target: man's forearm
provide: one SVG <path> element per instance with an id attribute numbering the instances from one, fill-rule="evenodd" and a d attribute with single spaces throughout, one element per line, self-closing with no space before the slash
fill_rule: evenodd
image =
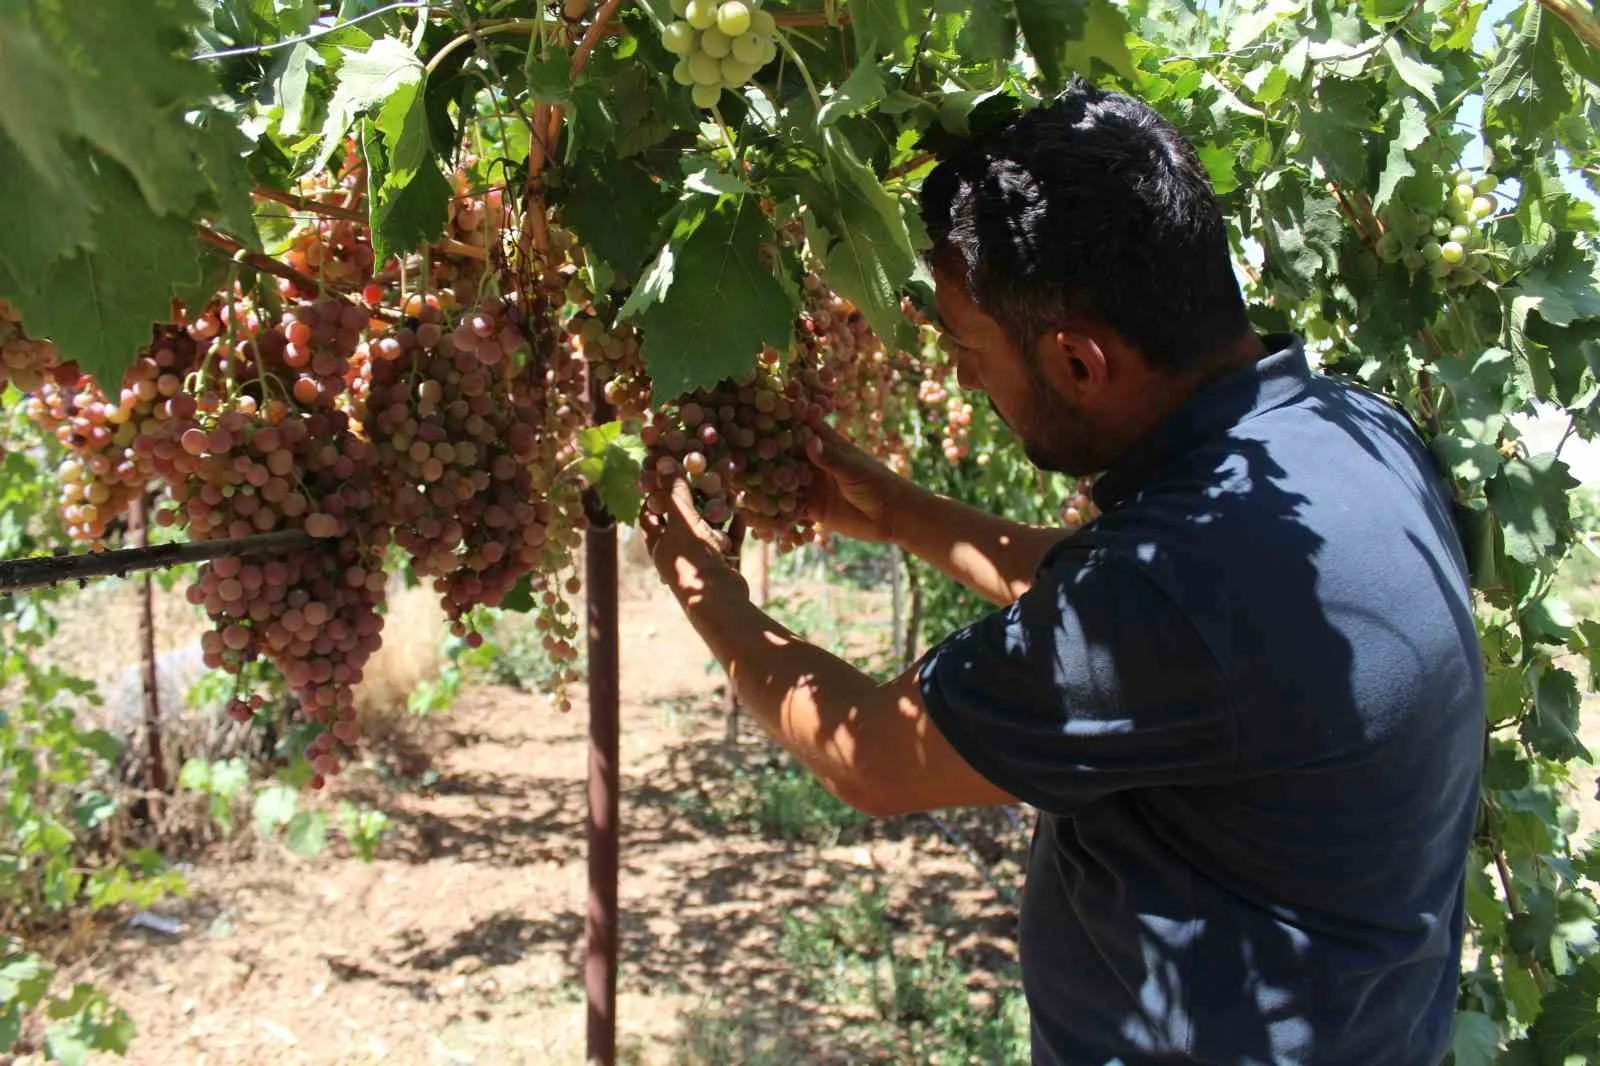
<path id="1" fill-rule="evenodd" d="M 1038 564 L 1050 547 L 1069 534 L 1065 529 L 1037 526 L 1006 520 L 908 483 L 905 490 L 897 494 L 891 507 L 890 537 L 895 544 L 938 568 L 947 576 L 996 604 L 1008 605 L 1030 587 Z"/>
<path id="2" fill-rule="evenodd" d="M 865 737 L 875 731 L 871 717 L 891 709 L 878 682 L 833 654 L 797 638 L 750 601 L 746 588 L 734 575 L 713 569 L 680 583 L 678 597 L 689 621 L 736 686 L 740 703 L 793 755 L 843 800 L 866 809 L 873 801 L 863 794 Z"/>

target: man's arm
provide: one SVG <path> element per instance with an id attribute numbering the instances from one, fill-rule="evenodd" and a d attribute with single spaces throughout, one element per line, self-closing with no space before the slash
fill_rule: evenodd
<path id="1" fill-rule="evenodd" d="M 883 684 L 828 652 L 802 641 L 751 603 L 745 583 L 710 544 L 717 535 L 698 518 L 686 488 L 679 483 L 667 516 L 645 516 L 644 527 L 659 572 L 708 648 L 729 673 L 741 703 L 792 754 L 842 800 L 866 814 L 879 816 L 950 807 L 1017 803 L 966 763 L 942 736 L 926 712 L 913 671 Z"/>
<path id="2" fill-rule="evenodd" d="M 1038 526 L 1002 519 L 923 488 L 899 476 L 831 430 L 823 430 L 809 451 L 820 471 L 811 487 L 812 515 L 825 527 L 857 539 L 893 543 L 933 565 L 947 576 L 994 603 L 1007 606 L 1031 586 L 1038 564 L 1051 547 L 1069 534 L 1066 529 Z"/>

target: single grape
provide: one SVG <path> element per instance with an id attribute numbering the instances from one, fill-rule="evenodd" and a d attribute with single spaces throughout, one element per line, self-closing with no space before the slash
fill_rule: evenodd
<path id="1" fill-rule="evenodd" d="M 1453 265 L 1461 262 L 1464 258 L 1466 253 L 1462 244 L 1455 240 L 1449 240 L 1441 245 L 1441 261 Z"/>
<path id="2" fill-rule="evenodd" d="M 1480 195 L 1474 198 L 1471 205 L 1471 213 L 1476 220 L 1484 220 L 1494 213 L 1497 205 L 1495 200 L 1492 196 Z"/>
<path id="3" fill-rule="evenodd" d="M 678 84 L 685 86 L 694 86 L 696 83 L 691 72 L 691 64 L 688 58 L 678 59 L 673 68 L 672 73 L 673 80 Z"/>
<path id="4" fill-rule="evenodd" d="M 748 31 L 733 38 L 731 45 L 731 51 L 732 57 L 741 63 L 753 66 L 759 67 L 764 50 L 763 38 L 753 31 Z"/>
<path id="5" fill-rule="evenodd" d="M 720 60 L 703 52 L 698 52 L 689 57 L 689 73 L 698 87 L 718 87 L 721 77 Z M 708 108 L 711 104 L 702 102 L 699 96 L 695 96 L 697 105 Z M 710 103 L 715 102 L 714 97 Z"/>
<path id="6" fill-rule="evenodd" d="M 777 32 L 777 26 L 774 16 L 764 9 L 758 7 L 752 14 L 751 31 L 763 38 L 770 38 Z"/>
<path id="7" fill-rule="evenodd" d="M 743 85 L 752 79 L 758 68 L 753 65 L 741 62 L 734 57 L 730 56 L 721 60 L 721 72 L 724 85 L 731 87 L 735 87 Z"/>
<path id="8" fill-rule="evenodd" d="M 693 49 L 695 42 L 694 28 L 687 22 L 679 20 L 671 23 L 663 30 L 662 37 L 663 46 L 670 52 L 676 55 L 686 55 Z"/>
<path id="9" fill-rule="evenodd" d="M 726 0 L 717 8 L 716 25 L 727 38 L 735 38 L 748 31 L 752 23 L 752 16 L 748 5 L 741 0 Z"/>
<path id="10" fill-rule="evenodd" d="M 730 37 L 714 27 L 706 30 L 700 35 L 699 42 L 700 50 L 707 55 L 720 59 L 729 55 L 731 51 L 732 43 Z"/>
<path id="11" fill-rule="evenodd" d="M 697 30 L 705 30 L 713 26 L 717 21 L 717 7 L 714 0 L 687 0 L 683 16 L 690 26 Z"/>
<path id="12" fill-rule="evenodd" d="M 694 104 L 702 108 L 710 108 L 716 105 L 720 99 L 723 90 L 721 85 L 714 84 L 698 84 L 693 87 L 691 94 Z"/>
<path id="13" fill-rule="evenodd" d="M 1453 224 L 1451 220 L 1447 218 L 1438 218 L 1433 222 L 1432 229 L 1434 236 L 1441 238 L 1447 237 L 1451 229 Z"/>

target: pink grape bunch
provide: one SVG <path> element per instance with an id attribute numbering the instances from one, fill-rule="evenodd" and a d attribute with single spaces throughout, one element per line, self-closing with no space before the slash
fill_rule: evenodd
<path id="1" fill-rule="evenodd" d="M 829 394 L 818 368 L 786 366 L 780 353 L 770 348 L 763 352 L 755 369 L 739 378 L 697 391 L 652 411 L 640 432 L 648 454 L 639 480 L 645 506 L 658 514 L 667 506 L 666 492 L 673 479 L 681 474 L 693 490 L 705 520 L 719 526 L 741 513 L 755 536 L 773 541 L 787 551 L 815 537 L 813 523 L 805 515 L 806 491 L 817 473 L 804 450 L 831 407 Z"/>

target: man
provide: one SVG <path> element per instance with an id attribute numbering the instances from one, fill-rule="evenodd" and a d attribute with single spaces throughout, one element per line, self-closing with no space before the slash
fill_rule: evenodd
<path id="1" fill-rule="evenodd" d="M 1463 930 L 1465 857 L 1475 818 L 1485 718 L 1480 657 L 1451 503 L 1413 429 L 1385 402 L 1312 372 L 1296 337 L 1255 335 L 1246 319 L 1219 210 L 1194 151 L 1146 105 L 1077 83 L 1057 100 L 942 162 L 922 189 L 940 316 L 963 387 L 982 390 L 1042 469 L 1104 472 L 1094 492 L 1104 515 L 1072 536 L 983 514 L 903 481 L 832 434 L 816 452 L 815 516 L 835 533 L 902 545 L 998 605 L 887 685 L 795 637 L 758 611 L 680 482 L 667 515 L 645 521 L 657 568 L 755 716 L 840 797 L 870 815 L 1024 801 L 1039 810 L 1021 912 L 1020 945 L 1035 1064 L 1437 1066 L 1449 1045 Z"/>

